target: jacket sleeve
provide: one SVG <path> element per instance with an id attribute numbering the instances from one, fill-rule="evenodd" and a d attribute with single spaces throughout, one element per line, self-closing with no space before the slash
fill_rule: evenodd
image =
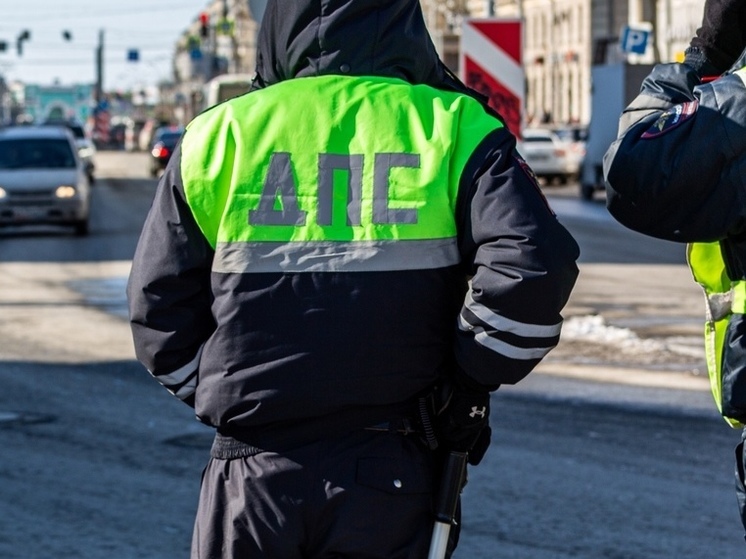
<path id="1" fill-rule="evenodd" d="M 578 274 L 576 260 L 579 255 L 579 248 L 569 232 L 559 223 L 540 190 L 533 173 L 515 150 L 515 138 L 502 128 L 488 136 L 472 157 L 462 177 L 461 191 L 465 196 L 459 201 L 461 253 L 470 269 L 471 282 L 458 320 L 455 356 L 458 366 L 468 379 L 492 390 L 501 384 L 513 384 L 524 378 L 559 341 L 562 320 L 561 311 L 568 299 Z"/>
<path id="2" fill-rule="evenodd" d="M 625 110 L 620 120 L 619 136 L 606 153 L 604 160 L 608 210 L 618 221 L 629 228 L 651 236 L 679 242 L 712 241 L 743 232 L 746 201 L 743 185 L 746 147 L 746 89 L 739 74 L 731 74 L 703 85 L 693 70 L 684 64 L 663 64 L 655 67 L 643 83 L 640 94 Z"/>
<path id="3" fill-rule="evenodd" d="M 158 381 L 173 394 L 192 406 L 198 379 L 199 363 L 202 347 L 215 328 L 210 308 L 211 301 L 210 274 L 213 251 L 197 225 L 185 200 L 179 169 L 181 150 L 177 146 L 160 181 L 150 210 L 146 218 L 134 256 L 127 287 L 130 321 L 137 358 Z"/>

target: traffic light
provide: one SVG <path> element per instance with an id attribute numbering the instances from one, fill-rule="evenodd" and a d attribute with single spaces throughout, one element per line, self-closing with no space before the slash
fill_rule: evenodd
<path id="1" fill-rule="evenodd" d="M 23 30 L 17 38 L 16 47 L 17 45 L 17 53 L 20 57 L 23 53 L 23 42 L 30 39 L 30 30 Z"/>
<path id="2" fill-rule="evenodd" d="M 201 12 L 199 16 L 200 26 L 200 36 L 204 38 L 209 37 L 209 14 L 205 12 Z"/>

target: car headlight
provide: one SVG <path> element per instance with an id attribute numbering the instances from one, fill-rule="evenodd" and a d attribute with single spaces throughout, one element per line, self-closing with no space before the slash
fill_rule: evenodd
<path id="1" fill-rule="evenodd" d="M 7 193 L 5 189 L 1 187 L 0 188 L 0 199 L 3 199 L 7 197 Z"/>
<path id="2" fill-rule="evenodd" d="M 82 158 L 88 158 L 93 157 L 94 153 L 92 149 L 88 147 L 83 147 L 78 150 L 79 156 Z"/>
<path id="3" fill-rule="evenodd" d="M 68 185 L 60 185 L 55 191 L 55 196 L 62 199 L 71 198 L 76 195 L 76 188 L 72 186 Z"/>

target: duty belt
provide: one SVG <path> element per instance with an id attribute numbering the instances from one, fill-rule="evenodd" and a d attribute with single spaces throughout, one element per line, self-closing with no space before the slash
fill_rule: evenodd
<path id="1" fill-rule="evenodd" d="M 406 435 L 413 434 L 421 434 L 422 430 L 418 428 L 417 423 L 406 417 L 390 421 L 383 422 L 363 428 L 366 430 L 371 431 L 398 433 Z"/>

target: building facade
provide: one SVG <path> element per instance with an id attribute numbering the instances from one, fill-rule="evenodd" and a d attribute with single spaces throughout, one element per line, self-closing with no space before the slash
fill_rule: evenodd
<path id="1" fill-rule="evenodd" d="M 24 96 L 25 114 L 34 122 L 39 123 L 50 120 L 59 121 L 75 121 L 82 124 L 86 123 L 91 115 L 91 109 L 94 105 L 94 86 L 89 84 L 69 86 L 56 85 L 50 86 L 26 85 L 24 89 Z"/>
<path id="2" fill-rule="evenodd" d="M 523 63 L 526 82 L 524 116 L 525 125 L 587 125 L 591 117 L 592 69 L 595 65 L 622 63 L 646 63 L 680 61 L 702 18 L 704 0 L 421 0 L 425 19 L 437 49 L 445 63 L 458 74 L 461 28 L 464 18 L 520 18 L 523 22 Z M 174 69 L 178 90 L 177 97 L 183 102 L 187 119 L 200 110 L 203 85 L 211 78 L 220 73 L 252 73 L 255 66 L 256 39 L 266 0 L 212 0 L 204 10 L 208 21 L 207 35 L 203 31 L 203 22 L 199 14 L 178 41 L 174 62 Z M 644 54 L 623 53 L 620 42 L 624 28 L 628 26 L 648 32 L 650 37 Z"/>
<path id="3" fill-rule="evenodd" d="M 520 18 L 524 21 L 523 42 L 523 61 L 526 83 L 526 95 L 524 111 L 526 125 L 550 124 L 554 125 L 587 124 L 591 116 L 592 66 L 602 64 L 669 62 L 682 60 L 684 51 L 700 23 L 705 0 L 421 0 L 429 28 L 443 59 L 454 71 L 458 72 L 458 39 L 461 23 L 465 17 L 483 18 L 488 17 Z M 650 41 L 643 56 L 623 52 L 620 42 L 625 26 L 642 29 L 650 33 Z"/>
<path id="4" fill-rule="evenodd" d="M 179 109 L 180 120 L 188 121 L 204 108 L 204 86 L 211 79 L 222 74 L 251 74 L 255 69 L 256 45 L 260 16 L 263 11 L 263 2 L 242 0 L 212 0 L 183 33 L 175 46 L 174 63 L 174 72 L 177 88 L 175 99 Z"/>

